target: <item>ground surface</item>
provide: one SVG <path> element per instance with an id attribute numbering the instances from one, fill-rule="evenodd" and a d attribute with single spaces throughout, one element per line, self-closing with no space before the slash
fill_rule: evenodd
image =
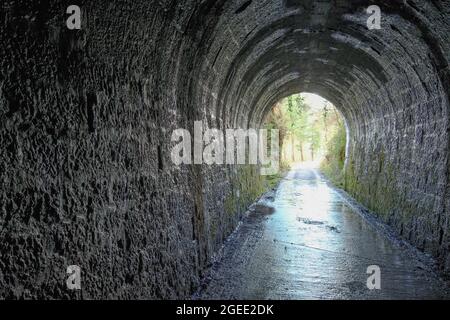
<path id="1" fill-rule="evenodd" d="M 446 287 L 442 280 L 408 248 L 389 238 L 375 226 L 360 215 L 355 207 L 350 205 L 346 197 L 329 185 L 314 169 L 297 167 L 289 173 L 272 196 L 267 196 L 259 201 L 275 208 L 274 214 L 253 212 L 242 223 L 238 230 L 229 239 L 223 249 L 220 257 L 213 265 L 208 272 L 201 289 L 194 297 L 202 299 L 435 299 L 447 298 Z M 381 290 L 370 291 L 367 287 L 367 268 L 371 265 L 378 265 L 381 269 Z"/>

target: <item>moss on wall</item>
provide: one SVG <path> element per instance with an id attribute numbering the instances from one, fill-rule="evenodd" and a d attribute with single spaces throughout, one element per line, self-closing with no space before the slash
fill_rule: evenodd
<path id="1" fill-rule="evenodd" d="M 266 192 L 276 187 L 283 177 L 283 173 L 279 173 L 271 176 L 261 176 L 258 166 L 245 165 L 237 168 L 237 171 L 231 180 L 232 188 L 233 192 L 232 192 L 226 196 L 224 205 L 225 211 L 228 215 L 235 216 L 233 215 L 244 213 L 251 204 Z"/>

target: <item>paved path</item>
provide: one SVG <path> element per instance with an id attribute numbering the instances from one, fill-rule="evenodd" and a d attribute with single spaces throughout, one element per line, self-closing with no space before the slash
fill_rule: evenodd
<path id="1" fill-rule="evenodd" d="M 224 246 L 221 257 L 211 268 L 205 278 L 202 289 L 193 297 L 203 299 L 433 299 L 445 298 L 445 285 L 428 267 L 417 259 L 410 250 L 389 239 L 370 224 L 348 204 L 340 194 L 331 187 L 312 169 L 298 167 L 292 170 L 281 183 L 273 197 L 267 197 L 259 202 L 275 207 L 275 212 L 271 214 L 253 213 L 244 219 L 240 227 Z M 366 285 L 368 276 L 367 268 L 372 265 L 378 265 L 381 270 L 381 290 L 369 290 Z"/>

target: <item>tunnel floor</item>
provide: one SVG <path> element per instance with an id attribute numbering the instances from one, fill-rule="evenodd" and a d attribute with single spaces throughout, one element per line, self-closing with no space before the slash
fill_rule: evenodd
<path id="1" fill-rule="evenodd" d="M 283 179 L 275 193 L 264 196 L 259 202 L 276 208 L 273 214 L 250 213 L 223 247 L 219 256 L 207 272 L 200 289 L 192 298 L 196 299 L 445 299 L 449 297 L 446 283 L 439 278 L 430 265 L 422 259 L 411 249 L 392 239 L 358 213 L 357 209 L 349 204 L 346 197 L 332 187 L 312 168 L 297 166 Z M 372 264 L 380 267 L 381 290 L 369 290 L 367 286 L 367 270 Z"/>

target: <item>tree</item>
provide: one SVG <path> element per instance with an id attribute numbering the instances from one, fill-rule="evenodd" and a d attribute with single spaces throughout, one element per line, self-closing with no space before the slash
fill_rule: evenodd
<path id="1" fill-rule="evenodd" d="M 287 106 L 287 110 L 286 110 L 288 119 L 289 127 L 288 131 L 293 141 L 293 145 L 295 144 L 294 140 L 297 140 L 299 144 L 299 148 L 301 155 L 301 161 L 305 161 L 304 150 L 304 146 L 308 139 L 308 116 L 309 106 L 304 103 L 304 99 L 298 94 L 293 96 L 288 97 Z M 293 155 L 293 160 L 295 160 L 295 155 Z"/>
<path id="2" fill-rule="evenodd" d="M 321 155 L 329 155 L 337 150 L 330 145 L 339 141 L 339 149 L 341 154 L 337 157 L 338 162 L 342 162 L 342 141 L 334 138 L 337 133 L 342 134 L 343 121 L 340 115 L 330 103 L 324 103 L 323 107 L 316 109 L 312 108 L 306 104 L 303 98 L 299 93 L 288 97 L 277 103 L 266 119 L 266 129 L 279 129 L 280 133 L 280 150 L 284 151 L 285 158 L 290 162 L 294 162 L 299 159 L 296 157 L 297 151 L 300 153 L 300 160 L 304 161 L 308 159 L 317 160 Z M 289 149 L 286 148 L 289 144 L 293 147 Z"/>

